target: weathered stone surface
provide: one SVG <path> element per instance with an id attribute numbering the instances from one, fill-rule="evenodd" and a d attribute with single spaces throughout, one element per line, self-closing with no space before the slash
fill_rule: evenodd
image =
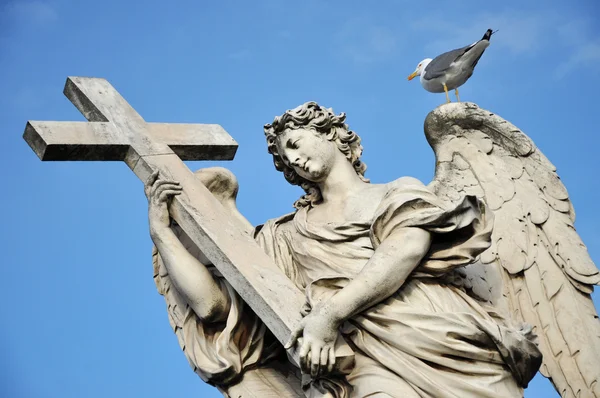
<path id="1" fill-rule="evenodd" d="M 441 197 L 454 201 L 462 195 L 469 194 L 483 198 L 493 211 L 495 223 L 491 247 L 481 255 L 481 262 L 465 268 L 465 282 L 482 297 L 516 321 L 524 321 L 531 325 L 537 335 L 544 360 L 541 372 L 550 379 L 563 397 L 600 397 L 600 320 L 590 296 L 594 286 L 600 284 L 600 272 L 591 259 L 574 226 L 574 211 L 565 187 L 558 177 L 556 169 L 527 136 L 514 125 L 498 116 L 471 103 L 453 103 L 439 107 L 428 115 L 425 124 L 426 136 L 436 154 L 436 177 L 430 186 Z"/>
<path id="2" fill-rule="evenodd" d="M 234 396 L 295 396 L 324 397 L 373 396 L 520 396 L 544 359 L 543 373 L 550 377 L 563 397 L 600 397 L 600 321 L 589 294 L 600 281 L 600 275 L 574 228 L 574 209 L 553 165 L 544 157 L 527 136 L 510 123 L 470 103 L 438 106 L 425 120 L 426 136 L 436 154 L 436 176 L 428 186 L 407 176 L 386 184 L 369 184 L 365 177 L 360 139 L 345 123 L 345 117 L 311 102 L 289 111 L 264 127 L 268 147 L 276 167 L 290 183 L 301 186 L 306 193 L 296 202 L 296 212 L 268 221 L 251 235 L 251 226 L 236 208 L 237 181 L 224 169 L 203 170 L 194 176 L 181 159 L 232 158 L 236 143 L 217 126 L 147 124 L 104 79 L 69 78 L 64 92 L 91 123 L 29 122 L 24 137 L 42 160 L 123 160 L 146 185 L 152 238 L 157 248 L 153 255 L 156 284 L 167 301 L 169 320 L 192 367 L 205 380 Z M 278 351 L 264 325 L 283 343 L 292 335 L 291 361 L 304 369 L 303 384 L 288 363 L 270 356 Z M 356 351 L 356 367 L 348 378 L 330 370 L 331 364 L 347 370 L 354 356 L 344 339 L 351 341 Z"/>
<path id="3" fill-rule="evenodd" d="M 29 121 L 25 129 L 24 138 L 41 160 L 50 161 L 84 161 L 88 160 L 119 161 L 124 161 L 130 146 L 128 137 L 122 134 L 110 122 L 59 122 Z M 237 144 L 220 125 L 212 124 L 191 124 L 147 123 L 147 133 L 151 141 L 164 142 L 182 160 L 233 160 L 237 149 Z"/>
<path id="4" fill-rule="evenodd" d="M 160 175 L 180 182 L 184 192 L 172 202 L 173 217 L 205 255 L 220 271 L 243 299 L 260 317 L 282 344 L 289 339 L 291 330 L 299 324 L 301 317 L 299 310 L 304 302 L 304 296 L 285 276 L 257 244 L 244 231 L 245 225 L 232 218 L 210 192 L 192 173 L 169 145 L 173 145 L 185 153 L 188 160 L 212 159 L 211 150 L 220 158 L 219 151 L 233 156 L 232 147 L 237 145 L 221 128 L 211 125 L 207 128 L 202 126 L 157 124 L 151 127 L 142 118 L 106 80 L 95 78 L 69 77 L 65 87 L 65 94 L 90 122 L 86 125 L 70 122 L 63 125 L 58 122 L 28 122 L 24 137 L 42 160 L 123 160 L 143 182 L 155 171 L 159 171 Z M 340 364 L 347 367 L 353 358 L 351 349 L 343 344 L 338 351 Z M 199 138 L 193 136 L 195 131 L 204 132 Z M 173 137 L 168 133 L 172 127 L 176 133 Z M 207 152 L 203 146 L 207 140 L 209 145 Z M 193 138 L 191 142 L 185 140 Z"/>

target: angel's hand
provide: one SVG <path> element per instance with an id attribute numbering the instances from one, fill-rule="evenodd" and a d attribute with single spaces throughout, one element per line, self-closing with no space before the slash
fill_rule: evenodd
<path id="1" fill-rule="evenodd" d="M 146 182 L 144 188 L 145 194 L 148 200 L 148 209 L 149 221 L 151 233 L 154 233 L 170 226 L 170 218 L 168 205 L 169 201 L 172 197 L 181 193 L 182 189 L 179 182 L 168 180 L 160 179 L 158 171 L 152 173 Z"/>
<path id="2" fill-rule="evenodd" d="M 338 334 L 339 323 L 337 322 L 325 312 L 316 309 L 304 318 L 303 318 L 298 327 L 293 331 L 289 341 L 285 346 L 286 349 L 292 348 L 297 341 L 300 345 L 299 354 L 301 368 L 304 373 L 308 373 L 314 378 L 332 372 L 335 364 L 335 344 Z"/>

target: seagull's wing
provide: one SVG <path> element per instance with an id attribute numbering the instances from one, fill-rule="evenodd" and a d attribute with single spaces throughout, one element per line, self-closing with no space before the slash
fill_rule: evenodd
<path id="1" fill-rule="evenodd" d="M 458 60 L 468 52 L 479 44 L 481 40 L 470 45 L 441 54 L 432 60 L 425 69 L 424 79 L 429 80 L 443 76 L 450 66 L 450 65 Z M 483 53 L 482 50 L 472 66 L 474 67 Z"/>

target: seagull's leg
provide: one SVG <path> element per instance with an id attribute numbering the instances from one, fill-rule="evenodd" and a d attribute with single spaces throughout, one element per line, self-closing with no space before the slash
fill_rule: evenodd
<path id="1" fill-rule="evenodd" d="M 458 102 L 460 102 L 460 99 L 458 90 L 456 87 L 455 92 L 455 94 Z"/>
<path id="2" fill-rule="evenodd" d="M 447 84 L 443 83 L 442 82 L 443 86 L 445 92 L 447 103 L 450 103 L 451 102 L 449 96 L 448 90 L 446 85 Z"/>

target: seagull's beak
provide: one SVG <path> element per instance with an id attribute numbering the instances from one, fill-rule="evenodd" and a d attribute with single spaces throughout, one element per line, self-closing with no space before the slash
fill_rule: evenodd
<path id="1" fill-rule="evenodd" d="M 412 73 L 408 76 L 408 79 L 409 81 L 416 77 L 417 75 L 417 71 L 416 71 Z"/>

